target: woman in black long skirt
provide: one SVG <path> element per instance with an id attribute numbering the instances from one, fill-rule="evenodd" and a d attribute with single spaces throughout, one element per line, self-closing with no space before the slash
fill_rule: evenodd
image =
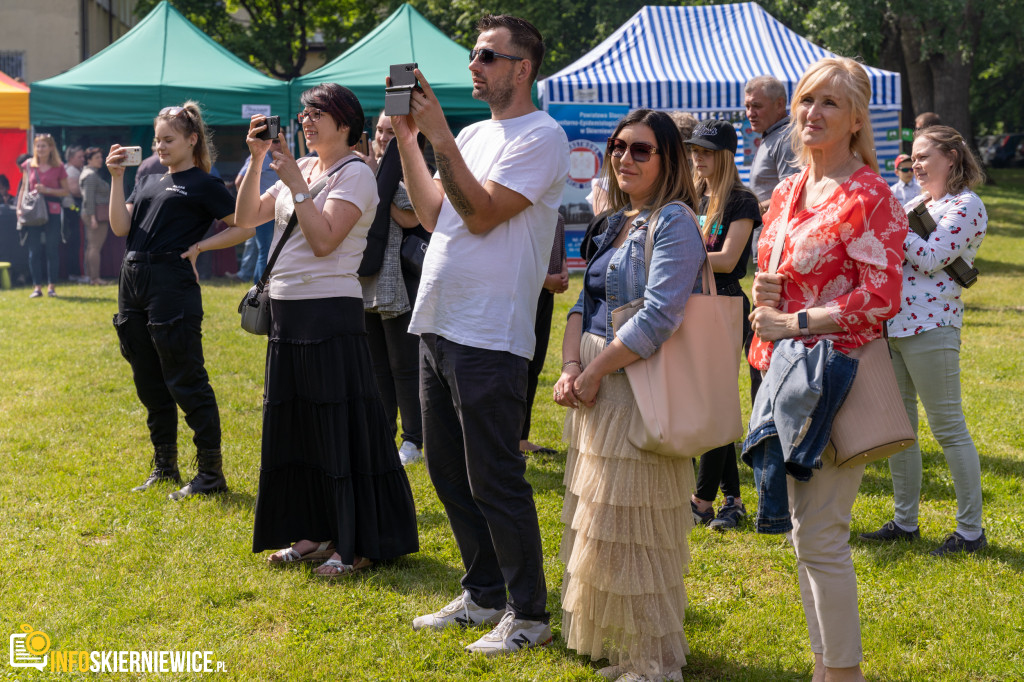
<path id="1" fill-rule="evenodd" d="M 271 166 L 281 179 L 260 197 L 259 176 L 271 143 L 256 136 L 266 128 L 264 116 L 254 116 L 246 140 L 253 157 L 238 193 L 236 215 L 240 226 L 197 243 L 196 252 L 240 242 L 247 230 L 275 218 L 273 253 L 294 210 L 298 224 L 284 245 L 270 275 L 271 321 L 267 354 L 261 472 L 256 505 L 253 552 L 281 548 L 267 559 L 273 565 L 330 558 L 315 570 L 323 578 L 341 578 L 379 562 L 419 550 L 413 497 L 378 394 L 366 340 L 361 290 L 356 273 L 377 202 L 375 175 L 350 149 L 362 132 L 364 120 L 360 103 L 350 91 L 335 84 L 322 84 L 303 93 L 300 120 L 307 146 L 318 154 L 295 161 L 283 140 Z M 327 183 L 314 198 L 309 191 L 326 175 Z"/>

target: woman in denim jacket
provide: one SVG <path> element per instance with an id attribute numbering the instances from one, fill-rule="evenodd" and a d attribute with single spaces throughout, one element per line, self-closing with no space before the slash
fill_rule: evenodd
<path id="1" fill-rule="evenodd" d="M 693 211 L 672 201 L 695 206 L 695 191 L 676 127 L 667 113 L 639 109 L 622 120 L 608 143 L 608 160 L 604 173 L 609 182 L 609 199 L 614 213 L 585 274 L 584 289 L 568 317 L 563 344 L 563 371 L 554 388 L 554 401 L 569 408 L 565 433 L 570 443 L 565 476 L 564 531 L 561 556 L 567 567 L 563 587 L 563 633 L 569 647 L 596 660 L 607 658 L 611 665 L 600 672 L 610 679 L 629 680 L 678 679 L 688 651 L 682 624 L 687 599 L 683 579 L 688 559 L 687 536 L 693 525 L 688 502 L 695 485 L 693 464 L 688 460 L 664 457 L 635 448 L 625 437 L 633 411 L 637 408 L 622 366 L 649 356 L 681 325 L 686 300 L 700 283 L 698 277 L 705 256 Z M 611 310 L 642 296 L 646 305 L 615 333 L 612 329 Z M 654 238 L 649 274 L 645 266 L 645 239 Z M 660 207 L 653 225 L 647 219 Z"/>

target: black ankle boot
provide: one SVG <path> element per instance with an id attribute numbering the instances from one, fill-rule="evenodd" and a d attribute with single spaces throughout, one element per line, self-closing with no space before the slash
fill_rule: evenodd
<path id="1" fill-rule="evenodd" d="M 150 475 L 141 485 L 134 487 L 132 491 L 144 491 L 159 481 L 172 481 L 180 485 L 181 480 L 177 464 L 178 453 L 176 444 L 154 445 L 153 469 Z"/>
<path id="2" fill-rule="evenodd" d="M 206 450 L 200 449 L 197 453 L 196 461 L 198 470 L 196 476 L 187 484 L 179 490 L 170 494 L 168 499 L 179 500 L 195 494 L 207 494 L 224 492 L 228 490 L 225 478 L 222 471 L 222 455 L 220 450 Z"/>

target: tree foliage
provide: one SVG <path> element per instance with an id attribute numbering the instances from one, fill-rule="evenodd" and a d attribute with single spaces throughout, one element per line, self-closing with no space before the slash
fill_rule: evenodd
<path id="1" fill-rule="evenodd" d="M 989 131 L 1003 126 L 1024 127 L 1024 90 L 1019 85 L 1024 53 L 1015 47 L 1024 44 L 1024 2 L 994 2 L 979 0 L 759 0 L 766 9 L 794 31 L 838 54 L 858 57 L 867 63 L 903 73 L 905 119 L 926 110 L 937 111 L 944 119 L 970 136 L 973 128 Z M 400 0 L 168 0 L 208 35 L 244 60 L 267 73 L 287 80 L 299 75 L 312 47 L 322 41 L 325 59 L 331 60 L 360 39 L 402 4 Z M 508 13 L 529 18 L 545 37 L 548 49 L 540 74 L 549 76 L 589 51 L 647 3 L 637 0 L 411 0 L 411 4 L 450 38 L 468 47 L 476 40 L 475 23 L 485 13 Z M 140 0 L 137 11 L 141 17 L 157 4 L 158 0 Z M 733 0 L 694 0 L 695 4 L 722 4 Z"/>

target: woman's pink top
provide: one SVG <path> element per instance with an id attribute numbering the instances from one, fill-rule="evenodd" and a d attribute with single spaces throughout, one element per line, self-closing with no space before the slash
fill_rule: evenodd
<path id="1" fill-rule="evenodd" d="M 32 191 L 38 185 L 61 190 L 61 179 L 68 177 L 64 165 L 53 166 L 43 172 L 38 168 L 31 167 L 31 159 L 24 162 L 22 166 L 23 171 L 28 174 L 29 181 L 28 190 Z M 49 214 L 60 214 L 62 209 L 59 197 L 44 196 L 46 197 Z"/>

